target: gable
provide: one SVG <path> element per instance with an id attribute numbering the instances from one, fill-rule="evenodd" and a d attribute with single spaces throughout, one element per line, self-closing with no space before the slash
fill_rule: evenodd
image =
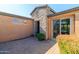
<path id="1" fill-rule="evenodd" d="M 36 7 L 31 13 L 31 15 L 35 13 L 36 11 L 41 9 L 48 8 L 51 13 L 55 13 L 55 11 L 47 5 L 43 5 L 43 6 Z"/>

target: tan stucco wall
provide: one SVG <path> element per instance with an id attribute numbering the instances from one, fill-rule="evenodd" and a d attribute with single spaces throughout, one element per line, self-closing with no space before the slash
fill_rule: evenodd
<path id="1" fill-rule="evenodd" d="M 48 21 L 47 25 L 48 23 L 47 30 L 48 34 L 47 38 L 50 39 L 51 39 L 51 35 L 52 29 L 51 23 L 52 21 L 50 17 L 48 17 Z"/>
<path id="2" fill-rule="evenodd" d="M 78 38 L 79 36 L 79 14 L 77 12 L 75 15 L 75 33 Z"/>
<path id="3" fill-rule="evenodd" d="M 27 37 L 33 34 L 33 21 L 32 20 L 22 19 L 13 17 L 5 16 L 0 15 L 0 42 L 7 41 L 14 40 Z M 17 21 L 22 20 L 22 24 L 21 22 L 19 23 L 13 23 L 13 20 L 14 18 L 17 19 L 19 20 Z"/>

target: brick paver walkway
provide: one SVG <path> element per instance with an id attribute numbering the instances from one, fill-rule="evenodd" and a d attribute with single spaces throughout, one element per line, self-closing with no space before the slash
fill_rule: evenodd
<path id="1" fill-rule="evenodd" d="M 32 37 L 31 37 L 29 38 L 19 40 L 13 41 L 8 42 L 0 43 L 0 51 L 1 55 L 2 53 L 15 54 L 45 54 L 47 50 L 48 51 L 52 46 L 53 44 L 54 46 L 55 42 L 51 40 L 42 41 L 38 41 L 36 38 Z"/>

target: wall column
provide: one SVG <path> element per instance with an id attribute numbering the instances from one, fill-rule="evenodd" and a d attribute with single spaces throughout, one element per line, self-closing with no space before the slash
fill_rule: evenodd
<path id="1" fill-rule="evenodd" d="M 78 38 L 79 36 L 79 14 L 77 12 L 75 15 L 75 33 Z"/>
<path id="2" fill-rule="evenodd" d="M 47 26 L 48 30 L 48 39 L 51 39 L 51 19 L 52 18 L 48 17 L 48 26 L 47 24 L 48 28 Z"/>

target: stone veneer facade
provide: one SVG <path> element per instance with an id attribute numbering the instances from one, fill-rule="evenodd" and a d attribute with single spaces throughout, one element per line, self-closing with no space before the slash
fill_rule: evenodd
<path id="1" fill-rule="evenodd" d="M 40 23 L 40 32 L 44 33 L 46 36 L 46 40 L 47 38 L 47 33 L 48 35 L 47 30 L 47 18 L 48 20 L 47 15 L 49 14 L 53 14 L 52 10 L 51 12 L 50 9 L 48 6 L 43 8 L 37 9 L 32 13 L 32 17 L 34 20 L 34 22 L 37 21 L 41 22 Z M 34 23 L 34 33 L 36 33 L 36 23 Z"/>

